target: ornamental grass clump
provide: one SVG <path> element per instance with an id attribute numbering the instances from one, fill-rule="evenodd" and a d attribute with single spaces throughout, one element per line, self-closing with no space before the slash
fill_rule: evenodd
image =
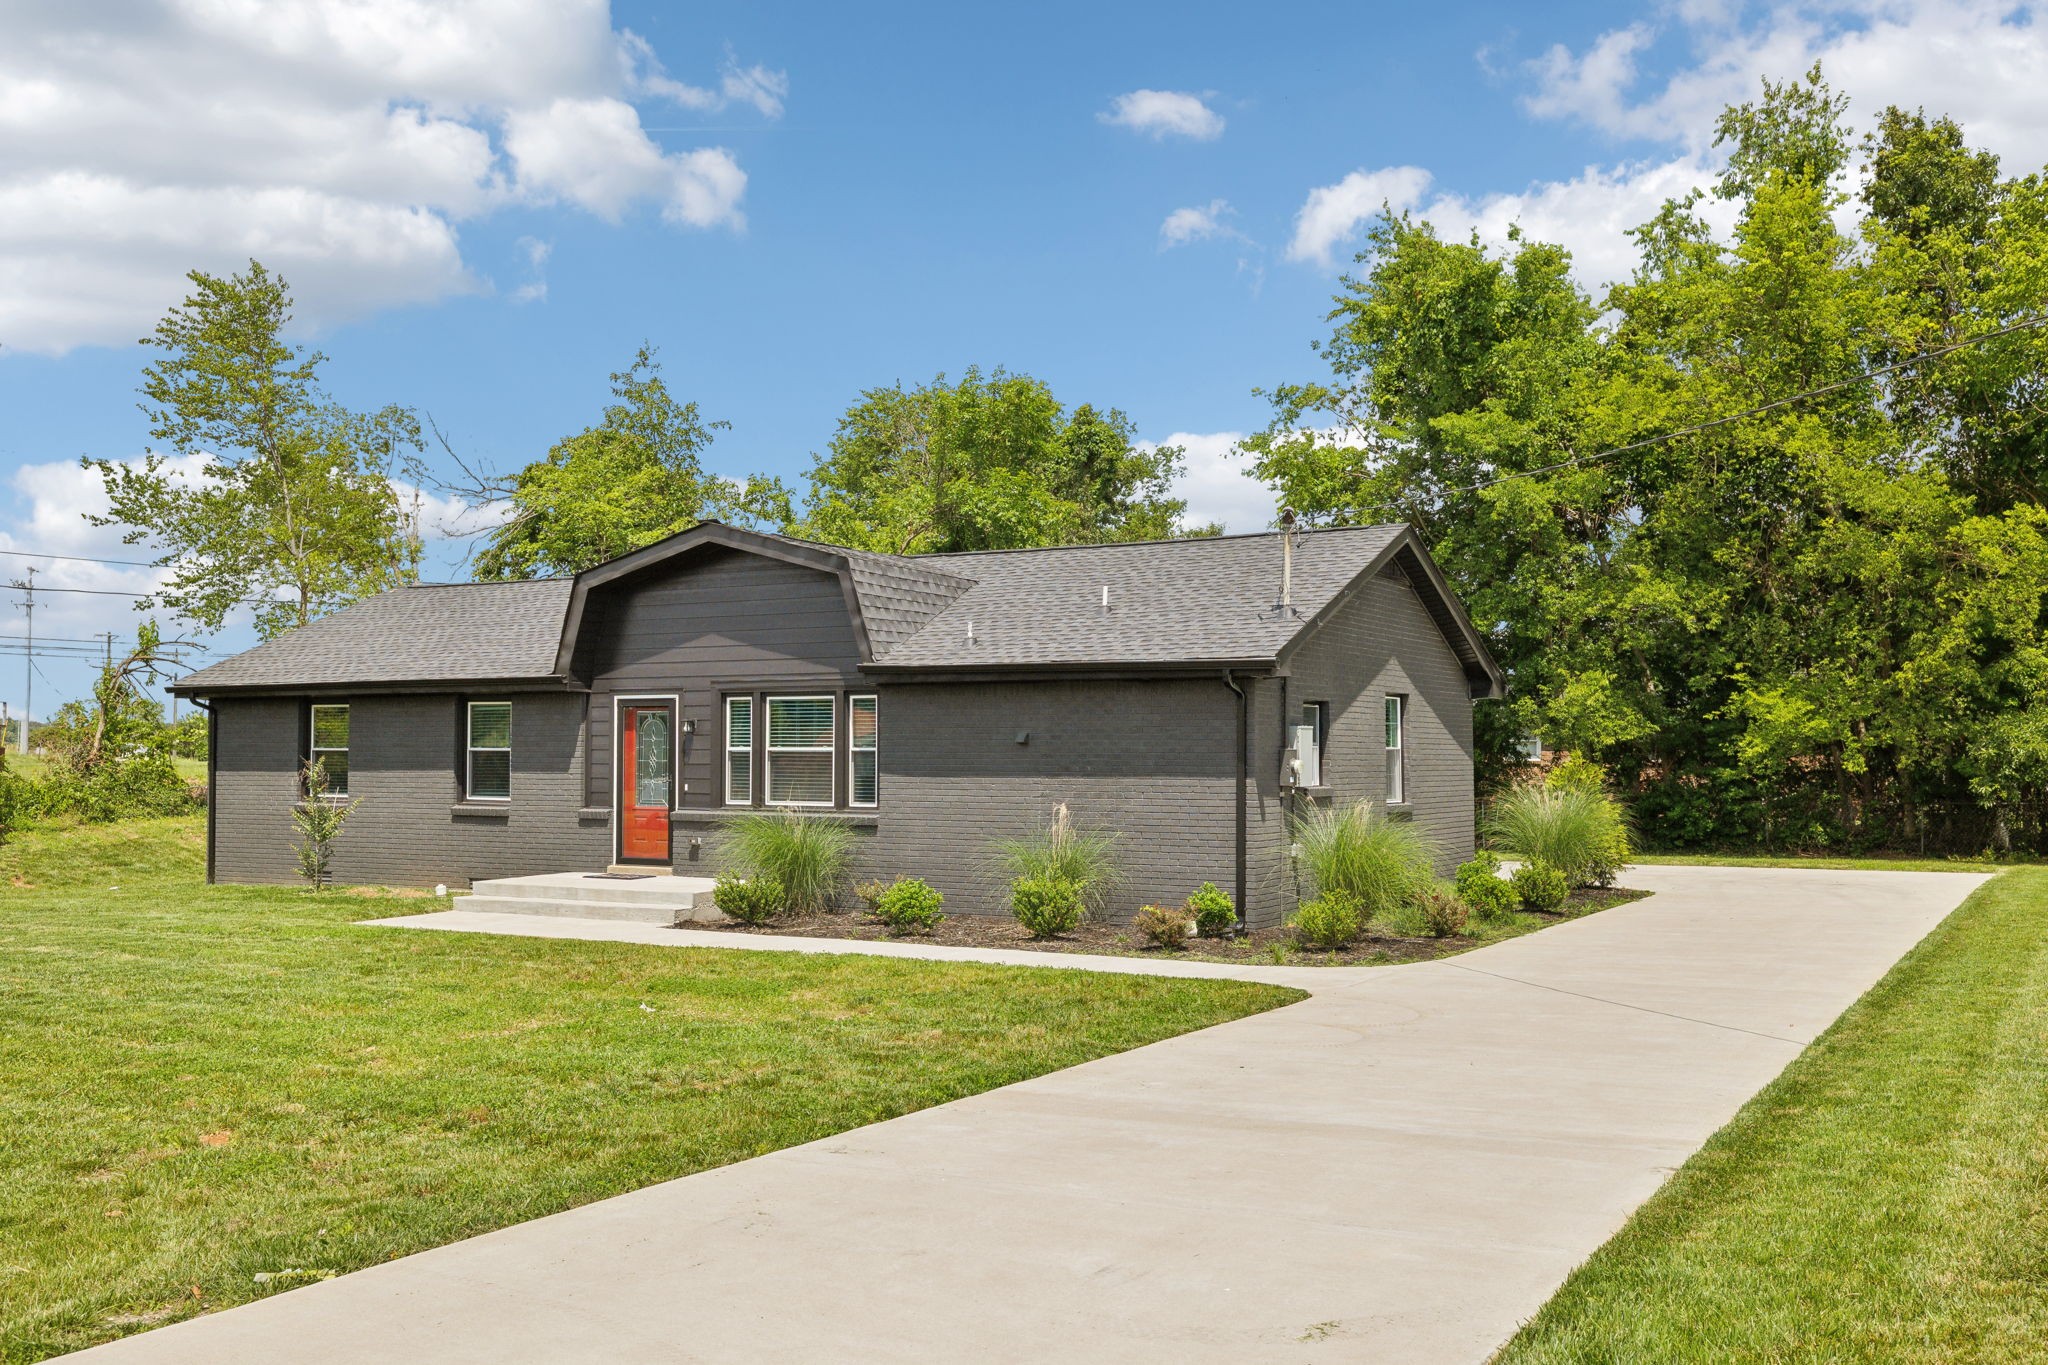
<path id="1" fill-rule="evenodd" d="M 942 911 L 943 895 L 920 878 L 904 877 L 881 889 L 874 898 L 872 912 L 875 918 L 894 934 L 927 933 L 947 917 Z"/>
<path id="2" fill-rule="evenodd" d="M 1289 923 L 1299 944 L 1306 948 L 1337 951 L 1347 947 L 1357 939 L 1367 918 L 1356 900 L 1341 892 L 1326 892 L 1301 904 Z"/>
<path id="3" fill-rule="evenodd" d="M 1087 911 L 1080 888 L 1056 877 L 1023 877 L 1014 882 L 1011 889 L 1013 915 L 1034 940 L 1051 939 L 1077 928 Z"/>
<path id="4" fill-rule="evenodd" d="M 1433 851 L 1427 838 L 1410 822 L 1392 820 L 1369 802 L 1361 801 L 1352 806 L 1314 809 L 1296 818 L 1292 834 L 1301 862 L 1319 897 L 1337 895 L 1350 900 L 1363 922 L 1386 915 L 1414 899 L 1433 882 Z"/>
<path id="5" fill-rule="evenodd" d="M 1518 786 L 1497 797 L 1486 814 L 1485 833 L 1495 847 L 1527 861 L 1543 861 L 1563 874 L 1571 886 L 1608 882 L 1629 857 L 1631 842 L 1628 817 L 1621 805 L 1599 788 L 1582 785 L 1531 785 Z"/>
<path id="6" fill-rule="evenodd" d="M 727 839 L 732 861 L 752 880 L 771 881 L 780 887 L 788 909 L 799 914 L 829 911 L 845 885 L 855 833 L 842 823 L 796 812 L 742 814 L 728 825 Z"/>
<path id="7" fill-rule="evenodd" d="M 1086 911 L 1099 913 L 1124 879 L 1118 854 L 1118 836 L 1112 833 L 1081 829 L 1073 824 L 1067 804 L 1056 805 L 1051 821 L 1021 837 L 997 840 L 992 846 L 997 865 L 1013 884 L 1025 881 L 1062 883 L 1077 892 Z"/>

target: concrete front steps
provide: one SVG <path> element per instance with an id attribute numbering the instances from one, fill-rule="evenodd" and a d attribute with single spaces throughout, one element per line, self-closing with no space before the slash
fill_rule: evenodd
<path id="1" fill-rule="evenodd" d="M 470 894 L 453 899 L 451 909 L 490 913 L 511 913 L 564 918 L 580 918 L 668 925 L 692 922 L 722 922 L 726 917 L 711 903 L 712 879 L 658 875 L 623 879 L 589 873 L 568 872 L 474 881 Z"/>

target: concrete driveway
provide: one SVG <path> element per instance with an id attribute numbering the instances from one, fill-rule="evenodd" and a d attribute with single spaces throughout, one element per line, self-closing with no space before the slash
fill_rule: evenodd
<path id="1" fill-rule="evenodd" d="M 1392 969 L 1212 969 L 1307 987 L 1309 1001 L 828 1139 L 656 1186 L 82 1353 L 102 1365 L 222 1362 L 1007 1362 L 1482 1361 L 1695 1149 L 1982 880 L 1968 874 L 1643 868 L 1626 876 L 1654 898 L 1446 961 Z M 433 915 L 413 924 L 678 942 L 684 934 L 635 926 L 492 925 Z M 1097 968 L 1124 962 L 1036 957 L 1040 965 Z M 804 950 L 789 940 L 746 939 L 746 947 Z"/>

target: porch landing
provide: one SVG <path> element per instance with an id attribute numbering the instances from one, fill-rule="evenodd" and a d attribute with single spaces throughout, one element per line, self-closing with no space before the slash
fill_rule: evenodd
<path id="1" fill-rule="evenodd" d="M 625 878 L 585 872 L 562 872 L 476 881 L 469 895 L 457 897 L 450 907 L 455 910 L 670 925 L 695 922 L 721 922 L 725 917 L 712 903 L 713 882 L 710 878 L 653 875 Z"/>

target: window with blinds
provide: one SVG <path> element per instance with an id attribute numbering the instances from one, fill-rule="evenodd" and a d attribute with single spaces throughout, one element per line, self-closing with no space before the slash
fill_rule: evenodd
<path id="1" fill-rule="evenodd" d="M 849 697 L 849 804 L 855 807 L 875 807 L 878 803 L 878 710 L 876 696 L 869 695 Z"/>
<path id="2" fill-rule="evenodd" d="M 751 805 L 753 800 L 753 700 L 749 697 L 728 697 L 726 702 L 725 749 L 725 801 L 732 805 Z"/>
<path id="3" fill-rule="evenodd" d="M 511 702 L 471 702 L 467 714 L 467 798 L 480 801 L 504 801 L 510 798 L 511 740 Z"/>
<path id="4" fill-rule="evenodd" d="M 834 804 L 836 705 L 833 696 L 767 697 L 766 767 L 767 802 L 776 805 L 827 806 Z"/>

